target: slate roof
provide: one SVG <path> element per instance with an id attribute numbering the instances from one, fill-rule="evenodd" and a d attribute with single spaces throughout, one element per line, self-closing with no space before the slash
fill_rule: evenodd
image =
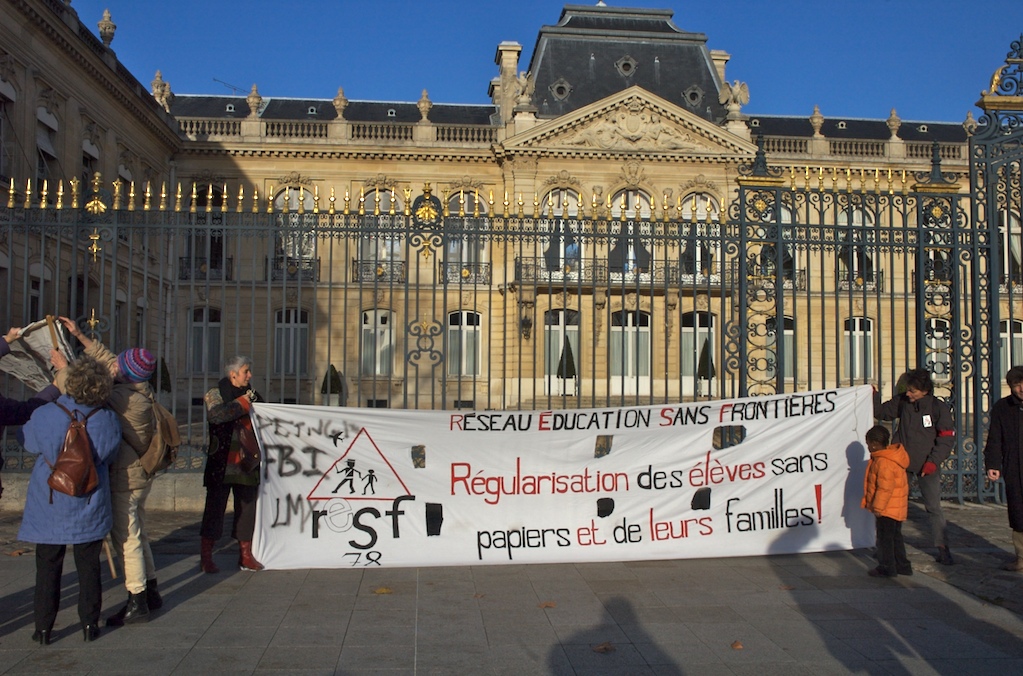
<path id="1" fill-rule="evenodd" d="M 543 118 L 557 117 L 607 97 L 630 86 L 637 85 L 710 121 L 719 123 L 727 113 L 718 100 L 719 82 L 704 34 L 683 31 L 673 24 L 671 10 L 634 9 L 597 6 L 565 5 L 557 25 L 541 27 L 529 67 L 535 81 L 532 103 Z M 631 67 L 625 73 L 619 66 L 623 59 L 631 61 Z"/>
<path id="2" fill-rule="evenodd" d="M 885 120 L 832 117 L 826 116 L 820 132 L 827 138 L 837 139 L 888 140 L 891 135 Z M 897 134 L 904 141 L 929 141 L 937 140 L 944 143 L 965 143 L 968 138 L 961 124 L 942 122 L 929 122 L 902 120 Z M 780 116 L 766 116 L 749 114 L 748 124 L 753 135 L 800 137 L 811 137 L 814 133 L 808 117 Z"/>
<path id="3" fill-rule="evenodd" d="M 235 96 L 175 95 L 171 105 L 171 112 L 174 116 L 233 119 L 240 119 L 248 116 L 249 108 L 245 97 Z M 264 97 L 260 119 L 285 120 L 311 120 L 330 121 L 338 118 L 332 99 L 301 99 Z M 414 123 L 420 120 L 421 116 L 416 103 L 400 102 L 358 101 L 350 100 L 345 110 L 345 119 L 354 122 L 385 122 Z M 497 109 L 492 105 L 450 104 L 434 104 L 429 113 L 429 120 L 438 124 L 489 125 Z M 229 105 L 233 106 L 233 111 L 227 109 Z"/>

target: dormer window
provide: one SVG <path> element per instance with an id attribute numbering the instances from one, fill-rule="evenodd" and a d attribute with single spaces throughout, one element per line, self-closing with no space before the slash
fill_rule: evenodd
<path id="1" fill-rule="evenodd" d="M 921 124 L 920 126 L 919 124 L 917 131 L 921 133 L 927 133 L 928 131 L 928 126 L 925 124 Z"/>
<path id="2" fill-rule="evenodd" d="M 839 121 L 837 124 L 837 129 L 843 130 L 847 128 L 847 123 L 844 121 Z"/>
<path id="3" fill-rule="evenodd" d="M 310 115 L 316 115 L 317 111 L 316 107 L 312 106 L 310 106 L 306 112 Z"/>
<path id="4" fill-rule="evenodd" d="M 228 113 L 234 113 L 235 111 L 235 105 L 232 103 L 228 103 L 227 105 L 226 103 L 225 111 Z"/>
<path id="5" fill-rule="evenodd" d="M 750 122 L 750 127 L 754 127 L 755 128 L 760 126 L 760 121 L 757 119 L 752 119 Z"/>
<path id="6" fill-rule="evenodd" d="M 390 119 L 396 117 L 396 113 L 395 109 L 392 108 L 387 110 L 387 115 Z"/>
<path id="7" fill-rule="evenodd" d="M 559 78 L 558 80 L 550 85 L 549 89 L 556 100 L 561 101 L 565 100 L 569 96 L 573 89 L 572 85 L 563 78 Z"/>

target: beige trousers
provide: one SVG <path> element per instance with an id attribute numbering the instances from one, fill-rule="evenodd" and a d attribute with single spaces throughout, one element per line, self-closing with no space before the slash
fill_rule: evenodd
<path id="1" fill-rule="evenodd" d="M 145 502 L 153 484 L 149 483 L 144 488 L 126 491 L 112 492 L 113 525 L 111 535 L 116 552 L 120 554 L 123 562 L 125 578 L 125 586 L 130 595 L 145 592 L 147 579 L 156 579 L 156 568 L 145 525 Z"/>

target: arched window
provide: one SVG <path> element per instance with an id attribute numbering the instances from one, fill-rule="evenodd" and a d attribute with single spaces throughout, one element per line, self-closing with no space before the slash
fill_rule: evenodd
<path id="1" fill-rule="evenodd" d="M 682 216 L 684 244 L 680 254 L 681 272 L 685 280 L 702 281 L 709 279 L 719 280 L 721 272 L 720 234 L 720 205 L 713 195 L 706 193 L 689 193 L 682 198 Z"/>
<path id="2" fill-rule="evenodd" d="M 274 373 L 281 375 L 305 375 L 308 370 L 308 349 L 309 337 L 308 314 L 307 310 L 296 308 L 285 308 L 276 312 L 275 317 Z"/>
<path id="3" fill-rule="evenodd" d="M 645 191 L 630 188 L 618 191 L 612 196 L 611 205 L 611 216 L 615 219 L 635 219 L 646 220 L 650 219 L 652 212 L 652 199 Z"/>
<path id="4" fill-rule="evenodd" d="M 843 377 L 848 380 L 869 381 L 873 376 L 874 348 L 872 332 L 872 319 L 865 317 L 851 317 L 844 320 L 844 348 Z"/>
<path id="5" fill-rule="evenodd" d="M 480 374 L 481 344 L 480 326 L 481 320 L 480 314 L 472 311 L 463 310 L 450 313 L 448 317 L 447 353 L 448 375 L 455 376 L 475 376 Z"/>
<path id="6" fill-rule="evenodd" d="M 544 218 L 560 217 L 567 218 L 576 218 L 580 216 L 580 194 L 574 190 L 566 188 L 555 188 L 542 197 L 540 202 L 541 214 Z"/>
<path id="7" fill-rule="evenodd" d="M 192 372 L 197 374 L 218 373 L 221 368 L 221 312 L 219 308 L 199 307 L 193 309 L 190 316 L 189 335 L 189 348 L 188 363 Z"/>
<path id="8" fill-rule="evenodd" d="M 842 243 L 838 250 L 838 290 L 848 290 L 856 288 L 874 289 L 879 280 L 876 269 L 872 244 L 873 239 L 872 222 L 869 214 L 858 208 L 849 208 L 839 211 L 837 218 L 838 231 L 837 236 Z"/>
<path id="9" fill-rule="evenodd" d="M 315 197 L 311 191 L 302 187 L 287 187 L 277 194 L 274 201 L 278 231 L 275 237 L 275 254 L 271 267 L 271 279 L 276 280 L 286 279 L 315 281 L 318 277 L 315 228 L 317 217 L 312 212 Z"/>
<path id="10" fill-rule="evenodd" d="M 367 376 L 391 376 L 393 369 L 394 347 L 394 313 L 386 309 L 373 309 L 362 312 L 362 338 L 361 353 L 362 375 Z"/>
<path id="11" fill-rule="evenodd" d="M 780 256 L 775 243 L 766 243 L 761 248 L 758 261 L 759 268 L 758 272 L 767 277 L 773 277 L 780 268 L 786 288 L 791 288 L 793 283 L 796 279 L 796 267 L 794 245 L 787 243 L 783 244 Z M 793 236 L 792 228 L 787 226 L 792 223 L 792 211 L 786 207 L 780 207 L 781 223 L 781 235 L 783 240 L 791 240 Z M 774 223 L 773 215 L 769 222 Z"/>
<path id="12" fill-rule="evenodd" d="M 187 231 L 184 255 L 179 260 L 179 280 L 232 280 L 231 268 L 225 254 L 223 222 L 223 211 L 224 197 L 222 189 L 208 185 L 197 186 L 195 194 L 195 213 L 189 214 L 192 227 Z"/>

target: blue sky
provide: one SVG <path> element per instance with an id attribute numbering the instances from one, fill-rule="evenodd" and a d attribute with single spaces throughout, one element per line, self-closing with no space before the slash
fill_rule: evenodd
<path id="1" fill-rule="evenodd" d="M 434 103 L 488 103 L 487 85 L 497 72 L 493 59 L 500 41 L 516 41 L 523 45 L 521 68 L 526 69 L 541 24 L 556 24 L 565 3 L 557 0 L 380 0 L 371 3 L 346 0 L 308 0 L 298 3 L 263 0 L 71 0 L 82 21 L 94 31 L 106 7 L 118 28 L 112 46 L 122 62 L 147 86 L 158 68 L 177 94 L 232 94 L 232 89 L 218 80 L 246 91 L 255 83 L 264 97 L 332 98 L 340 85 L 352 100 L 416 101 L 425 87 Z M 710 48 L 730 52 L 727 79 L 747 82 L 752 96 L 745 113 L 808 116 L 816 103 L 826 117 L 886 118 L 893 106 L 904 120 L 959 122 L 971 111 L 995 69 L 1003 63 L 1011 42 L 1023 37 L 1023 0 L 986 0 L 976 3 L 948 0 L 637 0 L 624 2 L 606 1 L 610 6 L 670 8 L 679 29 L 707 34 Z"/>

